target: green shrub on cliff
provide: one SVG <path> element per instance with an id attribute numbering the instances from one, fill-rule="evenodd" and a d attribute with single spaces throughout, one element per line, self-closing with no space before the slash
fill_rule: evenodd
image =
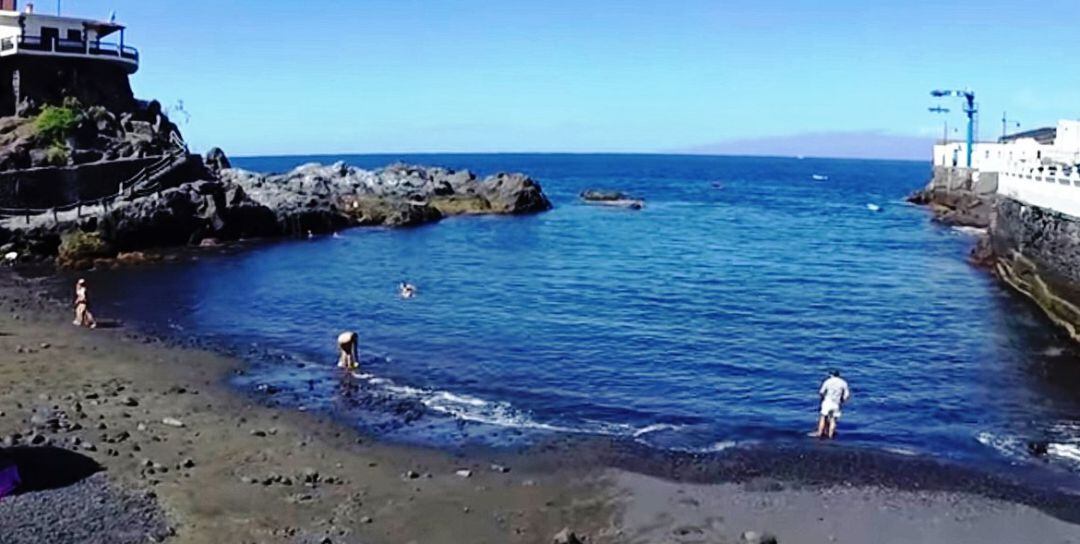
<path id="1" fill-rule="evenodd" d="M 56 166 L 66 166 L 69 160 L 69 154 L 67 148 L 60 144 L 53 143 L 46 151 L 46 160 L 49 165 Z"/>
<path id="2" fill-rule="evenodd" d="M 78 122 L 79 113 L 76 108 L 65 106 L 46 106 L 37 117 L 35 123 L 38 134 L 49 143 L 62 146 L 65 140 L 74 130 Z"/>
<path id="3" fill-rule="evenodd" d="M 57 262 L 61 267 L 77 269 L 82 269 L 92 267 L 95 259 L 113 257 L 115 253 L 111 246 L 96 232 L 84 232 L 80 230 L 76 230 L 61 234 L 61 241 L 58 251 Z"/>

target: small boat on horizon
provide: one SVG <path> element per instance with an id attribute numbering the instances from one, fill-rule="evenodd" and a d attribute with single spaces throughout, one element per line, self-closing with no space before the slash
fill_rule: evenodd
<path id="1" fill-rule="evenodd" d="M 812 174 L 812 179 L 819 181 L 827 180 L 830 178 L 826 175 L 816 174 Z"/>

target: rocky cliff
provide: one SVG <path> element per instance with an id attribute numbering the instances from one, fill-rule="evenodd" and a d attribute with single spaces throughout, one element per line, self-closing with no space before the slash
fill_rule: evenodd
<path id="1" fill-rule="evenodd" d="M 179 130 L 168 118 L 157 101 L 143 102 L 135 101 L 130 109 L 118 111 L 99 105 L 86 105 L 70 97 L 59 104 L 49 105 L 29 111 L 23 116 L 0 117 L 0 171 L 9 171 L 29 168 L 55 166 L 69 166 L 162 155 L 175 147 L 180 138 Z"/>
<path id="2" fill-rule="evenodd" d="M 36 167 L 64 166 L 160 155 L 171 148 L 179 133 L 158 102 L 137 100 L 133 95 L 127 71 L 114 63 L 69 58 L 10 56 L 0 62 L 0 140 L 0 172 Z"/>
<path id="3" fill-rule="evenodd" d="M 61 265 L 77 268 L 92 267 L 96 262 L 126 252 L 180 245 L 209 244 L 239 239 L 317 234 L 362 225 L 411 226 L 436 221 L 450 214 L 527 214 L 546 210 L 552 207 L 538 183 L 523 174 L 499 174 L 480 179 L 470 172 L 399 164 L 372 171 L 355 168 L 340 162 L 332 165 L 308 164 L 284 174 L 269 175 L 229 168 L 227 159 L 218 151 L 207 157 L 202 179 L 116 199 L 107 205 L 56 214 L 46 213 L 28 218 L 14 217 L 0 222 L 0 251 L 50 258 L 56 255 Z"/>
<path id="4" fill-rule="evenodd" d="M 975 176 L 970 169 L 942 167 L 934 167 L 932 178 L 926 187 L 908 197 L 909 202 L 930 207 L 936 221 L 950 225 L 986 228 L 990 225 L 997 190 L 996 176 L 990 175 Z"/>
<path id="5" fill-rule="evenodd" d="M 986 234 L 979 239 L 970 255 L 973 264 L 985 267 L 1009 286 L 1033 300 L 1055 324 L 1060 326 L 1075 339 L 1080 340 L 1080 219 L 996 195 L 996 176 L 980 175 L 976 181 L 970 169 L 935 167 L 933 177 L 927 187 L 909 197 L 909 201 L 929 206 L 936 220 L 946 224 L 986 228 Z"/>
<path id="6" fill-rule="evenodd" d="M 87 106 L 99 106 L 119 114 L 136 110 L 138 105 L 131 88 L 127 71 L 113 63 L 72 58 L 15 56 L 5 57 L 0 66 L 0 81 L 5 82 L 0 87 L 0 115 L 30 117 L 47 105 L 60 105 L 67 99 L 73 99 Z"/>
<path id="7" fill-rule="evenodd" d="M 1080 219 L 1006 198 L 998 198 L 988 238 L 976 249 L 982 253 L 982 263 L 989 265 L 997 276 L 1013 288 L 1029 297 L 1044 310 L 1049 317 L 1075 339 L 1080 340 Z"/>

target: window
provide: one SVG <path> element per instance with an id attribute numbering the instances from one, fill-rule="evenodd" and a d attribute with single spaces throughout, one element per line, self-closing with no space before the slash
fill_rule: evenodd
<path id="1" fill-rule="evenodd" d="M 72 41 L 83 41 L 82 31 L 74 29 L 69 29 L 67 32 L 67 40 Z"/>

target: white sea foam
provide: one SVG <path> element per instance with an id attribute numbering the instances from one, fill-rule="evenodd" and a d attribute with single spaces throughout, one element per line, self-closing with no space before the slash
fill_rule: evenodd
<path id="1" fill-rule="evenodd" d="M 1024 455 L 1026 451 L 1026 446 L 1024 442 L 1018 438 L 1012 437 L 1001 436 L 988 432 L 984 431 L 977 434 L 975 438 L 980 443 L 995 450 L 999 453 L 1007 457 L 1014 458 Z"/>
<path id="2" fill-rule="evenodd" d="M 508 402 L 489 400 L 461 393 L 421 388 L 398 384 L 390 379 L 367 373 L 353 372 L 352 376 L 365 381 L 379 390 L 399 398 L 413 400 L 422 404 L 431 411 L 465 421 L 501 427 L 529 429 L 554 432 L 577 433 L 620 437 L 630 437 L 645 445 L 652 445 L 643 438 L 647 435 L 667 431 L 678 431 L 685 426 L 668 423 L 656 423 L 640 427 L 622 423 L 586 420 L 572 427 L 543 422 L 535 419 L 526 411 L 518 409 Z M 723 451 L 738 444 L 732 441 L 720 441 L 703 448 L 686 448 L 681 451 L 696 453 Z"/>
<path id="3" fill-rule="evenodd" d="M 1044 355 L 1051 357 L 1058 357 L 1064 354 L 1064 348 L 1057 346 L 1052 346 L 1045 349 L 1041 352 Z"/>
<path id="4" fill-rule="evenodd" d="M 417 401 L 434 412 L 465 421 L 501 427 L 531 429 L 554 432 L 579 433 L 609 436 L 627 436 L 638 438 L 648 434 L 663 431 L 676 431 L 683 426 L 664 423 L 658 423 L 639 428 L 628 424 L 586 420 L 575 426 L 564 426 L 536 420 L 526 411 L 515 408 L 510 402 L 489 400 L 469 395 L 442 390 L 427 389 L 398 384 L 387 378 L 360 372 L 352 372 L 353 377 L 363 380 L 382 391 L 399 398 Z"/>
<path id="5" fill-rule="evenodd" d="M 573 432 L 580 430 L 561 427 L 536 421 L 524 412 L 516 409 L 508 402 L 487 400 L 471 396 L 446 391 L 421 388 L 398 384 L 387 378 L 354 371 L 353 376 L 363 380 L 385 392 L 399 398 L 414 400 L 433 411 L 462 420 L 503 427 L 528 428 L 554 431 Z"/>
<path id="6" fill-rule="evenodd" d="M 678 430 L 682 426 L 663 423 L 658 423 L 656 424 L 652 424 L 635 430 L 632 434 L 633 437 L 638 438 L 644 435 L 665 430 Z"/>
<path id="7" fill-rule="evenodd" d="M 988 229 L 966 226 L 955 226 L 951 229 L 958 233 L 968 235 L 981 235 L 986 233 Z"/>
<path id="8" fill-rule="evenodd" d="M 1069 460 L 1075 462 L 1080 462 L 1080 446 L 1073 444 L 1063 444 L 1051 443 L 1047 445 L 1047 454 L 1053 456 Z"/>
<path id="9" fill-rule="evenodd" d="M 907 456 L 917 456 L 918 452 L 914 450 L 908 448 L 898 447 L 885 447 L 884 450 L 892 453 Z"/>
<path id="10" fill-rule="evenodd" d="M 719 441 L 706 448 L 706 452 L 718 452 L 726 450 L 735 447 L 739 445 L 739 443 L 735 441 L 727 440 L 729 441 Z"/>

